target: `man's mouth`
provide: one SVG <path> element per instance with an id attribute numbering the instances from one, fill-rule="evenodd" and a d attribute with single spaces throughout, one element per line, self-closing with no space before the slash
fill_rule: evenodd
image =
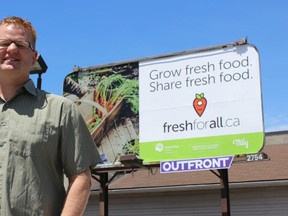
<path id="1" fill-rule="evenodd" d="M 8 61 L 12 62 L 19 61 L 19 59 L 13 58 L 4 58 L 4 61 Z"/>

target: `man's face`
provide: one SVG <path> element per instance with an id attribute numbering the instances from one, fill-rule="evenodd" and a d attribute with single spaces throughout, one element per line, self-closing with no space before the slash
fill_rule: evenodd
<path id="1" fill-rule="evenodd" d="M 8 44 L 8 42 L 5 48 L 0 46 L 0 77 L 5 78 L 8 82 L 8 80 L 12 81 L 13 80 L 20 82 L 24 82 L 28 80 L 31 66 L 33 66 L 35 63 L 37 55 L 37 52 L 32 50 L 31 48 L 25 48 L 18 46 L 14 43 Z M 16 25 L 0 25 L 0 39 L 4 40 L 21 41 L 25 41 L 31 43 L 32 39 L 30 32 Z"/>

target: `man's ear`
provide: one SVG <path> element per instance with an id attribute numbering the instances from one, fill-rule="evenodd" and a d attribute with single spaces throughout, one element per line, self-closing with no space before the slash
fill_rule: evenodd
<path id="1" fill-rule="evenodd" d="M 37 60 L 38 54 L 38 52 L 37 51 L 33 51 L 33 59 L 32 66 L 34 66 Z"/>

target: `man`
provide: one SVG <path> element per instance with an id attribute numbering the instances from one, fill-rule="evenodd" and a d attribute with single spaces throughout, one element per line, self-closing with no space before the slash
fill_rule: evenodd
<path id="1" fill-rule="evenodd" d="M 38 54 L 35 49 L 36 39 L 36 32 L 30 22 L 19 17 L 8 17 L 0 21 L 0 216 L 39 216 L 43 215 L 48 216 L 75 216 L 82 215 L 87 203 L 90 192 L 91 182 L 91 169 L 99 162 L 100 158 L 93 140 L 82 117 L 73 102 L 63 97 L 51 94 L 36 88 L 29 76 L 30 69 L 35 63 Z M 69 178 L 69 186 L 66 193 L 63 181 L 64 174 Z"/>

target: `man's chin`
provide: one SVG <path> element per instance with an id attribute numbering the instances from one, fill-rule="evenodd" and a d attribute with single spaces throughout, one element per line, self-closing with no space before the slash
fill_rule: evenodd
<path id="1" fill-rule="evenodd" d="M 9 65 L 5 64 L 7 65 L 2 65 L 0 70 L 3 71 L 16 71 L 17 69 L 18 68 L 14 65 L 10 64 Z"/>

